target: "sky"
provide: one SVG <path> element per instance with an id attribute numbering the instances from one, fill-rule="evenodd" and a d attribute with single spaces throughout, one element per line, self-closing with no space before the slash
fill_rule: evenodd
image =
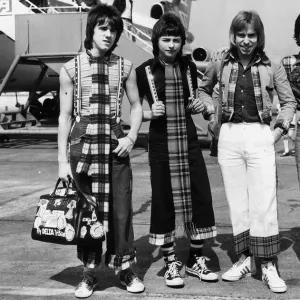
<path id="1" fill-rule="evenodd" d="M 257 11 L 261 17 L 265 27 L 266 41 L 266 50 L 270 57 L 278 60 L 284 56 L 300 52 L 299 51 L 293 39 L 294 22 L 300 12 L 300 0 L 208 0 L 195 0 L 192 4 L 191 20 L 189 29 L 195 37 L 194 44 L 195 47 L 200 46 L 212 51 L 224 46 L 228 46 L 228 35 L 230 24 L 234 16 L 241 10 L 247 10 L 252 9 Z M 149 17 L 151 6 L 160 1 L 150 0 L 134 0 L 134 11 L 145 16 Z"/>

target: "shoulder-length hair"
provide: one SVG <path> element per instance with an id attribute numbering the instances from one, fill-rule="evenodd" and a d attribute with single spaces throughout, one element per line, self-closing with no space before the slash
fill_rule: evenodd
<path id="1" fill-rule="evenodd" d="M 296 42 L 297 45 L 300 46 L 299 33 L 300 35 L 300 16 L 299 14 L 295 22 L 294 33 L 294 38 Z"/>
<path id="2" fill-rule="evenodd" d="M 256 33 L 258 38 L 257 47 L 257 51 L 264 54 L 265 40 L 264 26 L 260 18 L 256 11 L 240 11 L 234 18 L 232 21 L 229 32 L 230 45 L 230 49 L 235 49 L 236 45 L 235 41 L 237 33 L 246 29 L 248 25 L 252 25 L 254 30 Z"/>
<path id="3" fill-rule="evenodd" d="M 104 4 L 99 4 L 93 8 L 89 11 L 87 19 L 86 32 L 86 37 L 84 42 L 84 46 L 87 50 L 91 50 L 93 47 L 93 42 L 94 30 L 96 26 L 100 26 L 108 22 L 108 24 L 112 30 L 116 30 L 117 34 L 114 43 L 106 54 L 110 55 L 117 45 L 118 42 L 123 31 L 123 22 L 119 12 L 115 7 Z"/>
<path id="4" fill-rule="evenodd" d="M 165 13 L 167 14 L 163 14 L 160 18 L 155 24 L 153 28 L 152 36 L 153 54 L 154 56 L 158 56 L 159 52 L 158 42 L 160 37 L 165 36 L 180 36 L 181 38 L 182 43 L 181 48 L 178 54 L 177 55 L 178 57 L 182 56 L 182 49 L 185 44 L 186 40 L 186 36 L 184 27 L 181 22 L 178 16 L 177 16 L 173 13 Z"/>

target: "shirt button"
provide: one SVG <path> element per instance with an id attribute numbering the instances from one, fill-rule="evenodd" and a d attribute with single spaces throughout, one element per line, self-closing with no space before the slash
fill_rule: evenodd
<path id="1" fill-rule="evenodd" d="M 243 93 L 243 90 L 240 91 Z"/>

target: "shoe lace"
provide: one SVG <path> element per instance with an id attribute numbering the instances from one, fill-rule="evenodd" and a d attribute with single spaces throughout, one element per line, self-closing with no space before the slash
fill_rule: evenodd
<path id="1" fill-rule="evenodd" d="M 124 280 L 127 285 L 132 284 L 136 282 L 136 283 L 140 283 L 141 282 L 140 280 L 134 272 L 132 271 L 133 272 L 128 272 L 125 276 Z"/>
<path id="2" fill-rule="evenodd" d="M 178 268 L 182 266 L 182 263 L 179 261 L 175 260 L 173 261 L 166 264 L 168 264 L 168 268 L 166 272 L 166 275 L 170 275 L 172 277 L 176 277 L 180 276 Z"/>
<path id="3" fill-rule="evenodd" d="M 210 261 L 210 259 L 209 258 L 205 256 L 200 256 L 202 257 L 196 257 L 196 262 L 197 264 L 200 269 L 200 282 L 202 277 L 202 276 L 204 272 L 204 271 L 208 270 L 207 266 L 206 265 L 206 261 Z"/>

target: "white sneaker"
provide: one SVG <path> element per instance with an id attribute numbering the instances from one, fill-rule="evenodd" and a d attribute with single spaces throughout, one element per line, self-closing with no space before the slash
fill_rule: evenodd
<path id="1" fill-rule="evenodd" d="M 145 288 L 144 284 L 143 283 L 137 276 L 134 271 L 130 268 L 126 270 L 120 272 L 120 281 L 122 285 L 126 287 L 127 291 L 131 293 L 140 293 L 144 292 Z"/>
<path id="2" fill-rule="evenodd" d="M 247 276 L 250 276 L 255 274 L 256 272 L 256 268 L 254 260 L 249 255 L 243 262 L 241 259 L 236 263 L 226 272 L 222 275 L 222 279 L 228 281 L 237 281 Z"/>
<path id="3" fill-rule="evenodd" d="M 83 274 L 82 279 L 75 289 L 75 297 L 80 298 L 85 298 L 90 297 L 93 293 L 94 290 L 97 286 L 97 278 L 89 275 L 84 275 Z"/>
<path id="4" fill-rule="evenodd" d="M 271 291 L 277 293 L 281 293 L 286 292 L 287 288 L 287 287 L 284 281 L 279 276 L 275 266 L 274 266 L 272 262 L 269 262 L 267 266 L 262 266 L 262 282 L 268 286 Z"/>

